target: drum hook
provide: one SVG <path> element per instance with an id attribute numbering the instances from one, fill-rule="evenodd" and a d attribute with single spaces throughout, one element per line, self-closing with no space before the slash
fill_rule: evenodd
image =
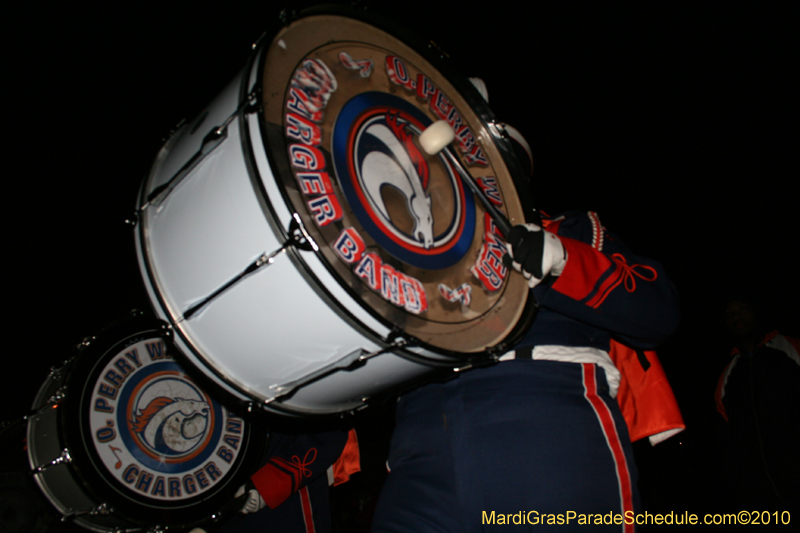
<path id="1" fill-rule="evenodd" d="M 291 243 L 294 247 L 304 251 L 318 251 L 319 247 L 306 230 L 298 214 L 293 212 L 292 217 L 293 217 L 288 229 L 289 240 L 295 241 Z"/>

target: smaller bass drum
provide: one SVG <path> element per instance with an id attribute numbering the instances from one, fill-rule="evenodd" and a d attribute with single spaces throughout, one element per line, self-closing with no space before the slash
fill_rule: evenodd
<path id="1" fill-rule="evenodd" d="M 49 375 L 35 398 L 27 427 L 28 458 L 35 482 L 53 506 L 66 518 L 94 532 L 144 531 L 152 527 L 190 527 L 207 522 L 234 500 L 234 493 L 259 466 L 266 448 L 267 434 L 263 427 L 257 427 L 230 411 L 200 388 L 184 371 L 168 351 L 163 331 L 151 321 L 140 317 L 110 329 L 81 345 L 77 355 Z"/>

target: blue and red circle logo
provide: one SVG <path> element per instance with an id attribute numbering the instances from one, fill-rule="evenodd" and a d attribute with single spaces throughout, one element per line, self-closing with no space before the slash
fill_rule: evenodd
<path id="1" fill-rule="evenodd" d="M 237 464 L 238 456 L 244 449 L 245 423 L 214 400 L 196 384 L 172 358 L 162 338 L 146 338 L 129 345 L 106 360 L 96 375 L 89 407 L 89 429 L 101 471 L 121 488 L 124 495 L 146 498 L 148 502 L 177 502 L 195 498 L 222 483 Z"/>
<path id="2" fill-rule="evenodd" d="M 356 96 L 346 103 L 337 117 L 332 134 L 332 157 L 338 180 L 350 207 L 363 228 L 386 252 L 409 265 L 426 269 L 444 269 L 457 263 L 468 252 L 474 236 L 476 215 L 473 196 L 467 193 L 458 175 L 442 155 L 428 158 L 413 140 L 433 122 L 421 111 L 407 101 L 388 93 L 366 92 Z"/>
<path id="3" fill-rule="evenodd" d="M 221 406 L 185 376 L 184 372 L 175 362 L 163 362 L 150 365 L 146 372 L 140 372 L 129 380 L 121 391 L 119 405 L 125 407 L 118 410 L 118 424 L 120 435 L 128 450 L 143 466 L 164 472 L 183 472 L 199 466 L 213 453 L 220 438 L 223 415 Z"/>

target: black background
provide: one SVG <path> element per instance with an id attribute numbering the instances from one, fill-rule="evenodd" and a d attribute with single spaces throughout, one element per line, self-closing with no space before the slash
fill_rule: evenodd
<path id="1" fill-rule="evenodd" d="M 521 129 L 534 150 L 534 191 L 537 205 L 551 215 L 567 209 L 592 210 L 636 252 L 662 260 L 681 295 L 683 316 L 679 331 L 659 352 L 689 425 L 682 437 L 642 454 L 643 484 L 649 474 L 684 492 L 684 506 L 707 504 L 715 459 L 713 389 L 728 352 L 718 319 L 722 295 L 735 284 L 756 287 L 765 298 L 780 330 L 800 336 L 795 248 L 797 241 L 797 38 L 790 33 L 790 4 L 705 3 L 701 5 L 654 3 L 621 6 L 587 3 L 532 4 L 522 12 L 497 2 L 470 8 L 467 4 L 411 1 L 379 6 L 397 23 L 438 44 L 463 74 L 484 78 L 496 117 Z M 165 136 L 183 119 L 191 119 L 238 73 L 260 34 L 275 24 L 282 4 L 230 0 L 213 6 L 189 3 L 19 5 L 7 12 L 4 34 L 4 277 L 7 288 L 2 375 L 2 419 L 23 415 L 51 365 L 68 358 L 77 342 L 136 307 L 148 307 L 135 257 L 132 230 L 124 221 L 133 214 L 137 190 Z M 650 502 L 674 503 L 663 491 L 653 489 Z M 650 463 L 673 466 L 648 470 Z"/>

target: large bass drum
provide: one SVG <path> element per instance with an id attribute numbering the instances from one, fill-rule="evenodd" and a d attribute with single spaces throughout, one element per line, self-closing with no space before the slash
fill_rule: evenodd
<path id="1" fill-rule="evenodd" d="M 530 323 L 535 312 L 524 278 L 509 274 L 502 264 L 503 240 L 483 208 L 443 156 L 426 156 L 417 143 L 419 134 L 436 120 L 448 120 L 456 133 L 456 151 L 487 196 L 515 225 L 533 214 L 526 183 L 515 183 L 517 165 L 509 144 L 482 97 L 467 79 L 450 73 L 443 54 L 378 20 L 351 13 L 310 11 L 283 24 L 257 47 L 251 62 L 202 113 L 167 140 L 141 190 L 136 244 L 143 278 L 157 313 L 174 330 L 177 347 L 202 371 L 225 390 L 274 412 L 302 415 L 340 412 L 360 408 L 374 395 L 429 376 L 433 369 L 459 369 L 486 361 L 509 346 Z"/>
<path id="2" fill-rule="evenodd" d="M 191 527 L 220 518 L 220 513 L 234 501 L 234 492 L 257 470 L 264 457 L 267 441 L 266 429 L 248 422 L 227 409 L 197 385 L 171 356 L 162 330 L 153 320 L 140 317 L 109 329 L 82 344 L 77 355 L 49 375 L 36 396 L 27 425 L 27 452 L 35 483 L 62 516 L 91 531 L 109 532 Z"/>

